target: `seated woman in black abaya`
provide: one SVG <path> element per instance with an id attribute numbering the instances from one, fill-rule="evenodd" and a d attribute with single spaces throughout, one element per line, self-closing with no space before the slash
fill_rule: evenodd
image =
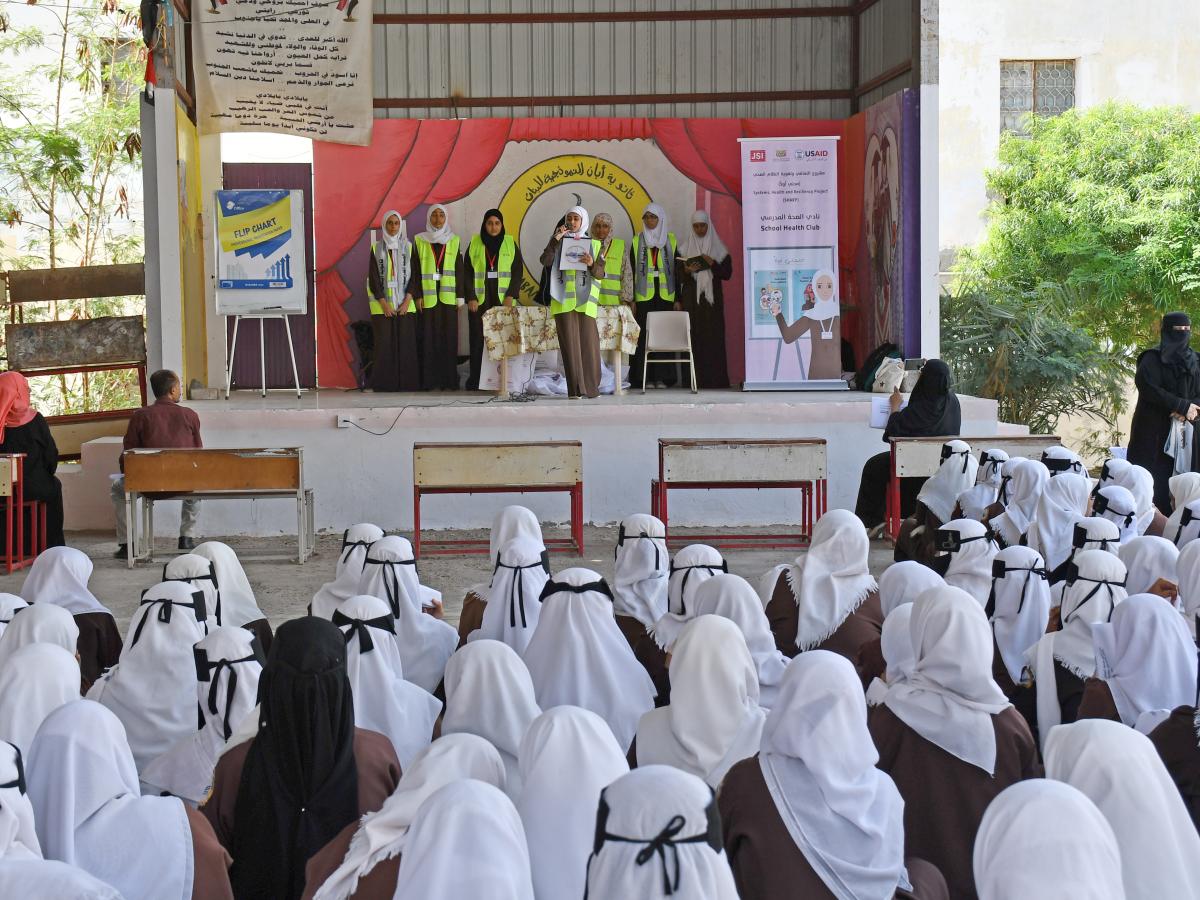
<path id="1" fill-rule="evenodd" d="M 43 416 L 31 407 L 29 386 L 25 376 L 17 371 L 0 372 L 0 454 L 25 454 L 23 469 L 25 482 L 23 488 L 23 499 L 44 501 L 46 505 L 46 546 L 64 546 L 62 487 L 55 474 L 58 460 L 58 450 L 48 425 Z M 25 531 L 27 543 L 32 532 L 27 520 Z M 4 524 L 0 519 L 0 539 L 3 538 Z"/>
<path id="2" fill-rule="evenodd" d="M 958 436 L 961 428 L 961 414 L 959 400 L 950 388 L 950 372 L 945 363 L 937 359 L 926 361 L 905 409 L 899 409 L 903 397 L 896 391 L 891 397 L 892 412 L 882 435 L 885 443 L 894 437 L 917 437 Z M 886 498 L 891 477 L 890 450 L 872 456 L 864 465 L 855 512 L 869 530 L 880 527 L 885 520 Z M 904 478 L 901 484 L 901 518 L 912 514 L 924 478 Z"/>

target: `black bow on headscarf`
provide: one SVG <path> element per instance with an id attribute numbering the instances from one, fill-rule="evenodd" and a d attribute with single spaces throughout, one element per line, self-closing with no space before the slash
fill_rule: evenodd
<path id="1" fill-rule="evenodd" d="M 399 616 L 401 589 L 399 585 L 399 577 L 394 568 L 398 565 L 412 565 L 415 572 L 416 562 L 415 558 L 407 560 L 385 560 L 373 559 L 368 555 L 364 560 L 364 570 L 367 565 L 378 565 L 384 567 L 384 584 L 386 596 L 384 599 L 389 603 L 394 618 Z"/>
<path id="2" fill-rule="evenodd" d="M 985 614 L 989 619 L 994 615 L 995 607 L 996 581 L 1006 578 L 1006 573 L 1023 571 L 1028 573 L 1022 589 L 1017 611 L 1020 615 L 1027 596 L 1029 588 L 1034 578 L 1048 579 L 1049 575 L 1045 567 L 1007 567 L 1005 561 L 1000 559 L 994 559 L 992 565 L 992 583 L 988 599 L 985 605 Z"/>
<path id="3" fill-rule="evenodd" d="M 488 255 L 494 258 L 498 253 L 506 233 L 503 216 L 500 210 L 494 208 L 486 211 L 481 222 L 480 237 Z M 486 226 L 487 220 L 493 217 L 498 218 L 502 226 L 499 232 L 495 237 L 487 233 Z"/>
<path id="4" fill-rule="evenodd" d="M 195 582 L 207 580 L 211 581 L 214 587 L 215 599 L 214 619 L 218 628 L 222 623 L 220 590 L 214 562 L 209 561 L 209 570 L 208 574 L 174 578 L 168 577 L 167 573 L 170 563 L 164 565 L 162 582 L 180 582 L 195 587 Z"/>
<path id="5" fill-rule="evenodd" d="M 26 794 L 26 784 L 22 753 L 19 747 L 14 744 L 8 742 L 4 742 L 14 750 L 14 763 L 17 771 L 17 775 L 15 779 L 6 783 L 0 784 L 0 789 L 9 789 L 16 788 L 22 795 Z"/>
<path id="6" fill-rule="evenodd" d="M 218 687 L 220 674 L 223 669 L 227 669 L 229 674 L 226 685 L 225 698 L 225 710 L 222 723 L 222 736 L 227 741 L 232 734 L 231 720 L 232 705 L 238 681 L 237 671 L 234 666 L 242 663 L 263 661 L 256 638 L 252 643 L 252 652 L 248 656 L 237 659 L 224 658 L 213 660 L 209 658 L 206 650 L 200 647 L 193 648 L 199 682 L 210 682 L 207 703 L 209 711 L 214 716 L 218 714 Z M 200 728 L 203 728 L 204 719 L 202 709 L 200 715 Z"/>
<path id="7" fill-rule="evenodd" d="M 339 610 L 335 610 L 331 618 L 332 624 L 341 629 L 349 627 L 343 634 L 344 640 L 347 646 L 356 634 L 358 636 L 360 652 L 364 653 L 373 652 L 374 644 L 370 634 L 370 629 L 375 628 L 395 635 L 395 620 L 393 616 L 387 615 L 368 620 L 357 619 L 347 616 Z"/>
<path id="8" fill-rule="evenodd" d="M 276 632 L 259 685 L 260 725 L 246 755 L 236 801 L 236 815 L 229 849 L 234 860 L 230 873 L 234 895 L 240 900 L 294 900 L 303 894 L 306 862 L 344 827 L 359 818 L 358 773 L 354 752 L 354 712 L 343 635 L 330 621 L 310 616 L 287 621 Z"/>
<path id="9" fill-rule="evenodd" d="M 680 599 L 681 607 L 680 614 L 687 614 L 685 598 L 686 594 L 686 585 L 693 570 L 701 569 L 709 571 L 714 576 L 719 573 L 728 573 L 728 562 L 723 560 L 719 566 L 711 564 L 701 564 L 677 567 L 672 561 L 669 570 L 669 578 L 678 572 L 685 572 L 680 585 Z"/>
<path id="10" fill-rule="evenodd" d="M 343 537 L 342 548 L 339 562 L 344 565 L 347 561 L 354 548 L 359 547 L 370 548 L 375 541 L 363 540 L 359 540 L 353 541 L 349 540 L 349 528 L 344 533 Z"/>
<path id="11" fill-rule="evenodd" d="M 544 587 L 539 597 L 539 603 L 556 593 L 563 592 L 582 594 L 595 591 L 605 595 L 612 601 L 613 595 L 611 588 L 602 577 L 601 580 L 580 585 L 573 585 L 563 582 L 557 582 L 553 580 L 549 580 Z"/>
<path id="12" fill-rule="evenodd" d="M 635 535 L 627 534 L 623 523 L 619 528 L 617 547 L 623 546 L 626 540 L 647 540 L 653 541 L 663 540 L 665 543 L 665 536 L 652 536 L 643 531 Z M 660 562 L 660 551 L 657 543 L 653 543 L 655 553 L 654 568 L 657 572 Z M 616 555 L 616 547 L 614 550 L 614 559 Z"/>
<path id="13" fill-rule="evenodd" d="M 1190 318 L 1185 312 L 1172 312 L 1163 316 L 1160 331 L 1159 351 L 1162 362 L 1166 365 L 1178 368 L 1190 368 L 1194 365 L 1195 355 L 1190 346 Z M 1177 326 L 1187 326 L 1188 330 L 1183 331 L 1177 330 Z"/>
<path id="14" fill-rule="evenodd" d="M 516 614 L 519 607 L 522 628 L 528 628 L 527 620 L 523 582 L 518 573 L 510 587 L 509 602 L 510 627 L 516 627 Z M 509 565 L 502 562 L 498 552 L 493 572 L 493 577 L 499 568 L 504 568 L 517 572 L 525 569 L 542 568 L 549 576 L 550 570 L 548 558 L 548 551 L 543 550 L 538 561 L 527 565 Z M 540 595 L 537 602 L 541 601 Z"/>
<path id="15" fill-rule="evenodd" d="M 173 609 L 176 605 L 193 610 L 197 623 L 204 623 L 207 618 L 205 599 L 202 591 L 192 592 L 192 603 L 185 603 L 167 598 L 147 598 L 144 593 L 139 606 L 147 606 L 160 605 L 157 615 L 157 621 L 164 623 L 170 623 L 173 616 Z M 139 622 L 129 646 L 135 646 L 139 639 L 146 623 L 150 617 L 148 612 Z"/>

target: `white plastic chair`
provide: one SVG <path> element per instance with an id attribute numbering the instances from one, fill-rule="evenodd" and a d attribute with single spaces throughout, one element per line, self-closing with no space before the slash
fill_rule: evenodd
<path id="1" fill-rule="evenodd" d="M 697 394 L 697 385 L 690 334 L 690 315 L 685 311 L 659 311 L 648 313 L 646 323 L 647 330 L 643 368 L 642 391 L 644 395 L 649 364 L 676 364 L 686 362 L 690 370 L 691 392 Z"/>

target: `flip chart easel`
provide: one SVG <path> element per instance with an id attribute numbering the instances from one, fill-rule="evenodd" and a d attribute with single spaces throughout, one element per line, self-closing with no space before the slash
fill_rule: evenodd
<path id="1" fill-rule="evenodd" d="M 231 342 L 228 354 L 228 363 L 226 373 L 225 400 L 228 400 L 230 395 L 235 352 L 239 326 L 242 319 L 255 319 L 259 321 L 261 381 L 260 395 L 265 398 L 267 394 L 265 362 L 265 329 L 264 320 L 269 319 L 277 319 L 283 322 L 288 345 L 296 395 L 298 399 L 302 396 L 290 327 L 289 316 L 285 313 L 273 313 L 264 312 L 252 314 L 235 314 Z"/>

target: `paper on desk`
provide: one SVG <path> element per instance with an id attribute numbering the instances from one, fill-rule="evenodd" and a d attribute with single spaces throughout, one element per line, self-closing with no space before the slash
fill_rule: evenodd
<path id="1" fill-rule="evenodd" d="M 871 398 L 870 428 L 885 429 L 891 413 L 890 402 L 890 395 L 876 395 Z M 908 399 L 904 398 L 899 409 L 904 409 L 908 404 Z"/>

